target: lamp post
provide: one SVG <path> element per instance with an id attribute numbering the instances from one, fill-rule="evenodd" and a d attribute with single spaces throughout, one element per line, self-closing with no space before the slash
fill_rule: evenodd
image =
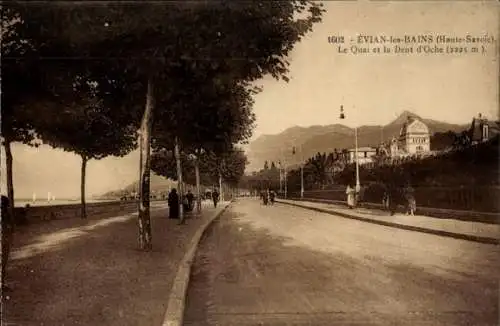
<path id="1" fill-rule="evenodd" d="M 303 163 L 301 163 L 301 199 L 303 199 L 304 195 L 304 184 L 303 169 Z"/>
<path id="2" fill-rule="evenodd" d="M 287 168 L 286 163 L 285 161 L 284 168 L 284 198 L 287 199 Z"/>
<path id="3" fill-rule="evenodd" d="M 279 189 L 280 195 L 281 195 L 283 191 L 283 176 L 282 165 L 281 160 L 278 162 L 279 166 L 279 181 L 280 191 Z"/>
<path id="4" fill-rule="evenodd" d="M 287 169 L 286 160 L 286 156 L 282 147 L 281 152 L 282 161 L 280 161 L 280 166 L 282 163 L 283 179 L 283 187 L 284 199 L 287 199 Z"/>
<path id="5" fill-rule="evenodd" d="M 304 187 L 303 170 L 303 148 L 301 144 L 301 148 L 300 150 L 301 154 L 300 171 L 301 181 L 301 185 L 300 196 L 302 200 L 304 196 Z M 295 155 L 296 153 L 296 149 L 297 148 L 293 147 L 292 154 Z"/>
<path id="6" fill-rule="evenodd" d="M 356 175 L 356 193 L 359 193 L 361 188 L 360 184 L 359 169 L 359 165 L 358 146 L 358 141 L 357 124 L 354 129 L 355 129 L 355 155 Z M 345 119 L 345 113 L 344 115 L 343 105 L 341 105 L 340 108 L 340 119 Z"/>

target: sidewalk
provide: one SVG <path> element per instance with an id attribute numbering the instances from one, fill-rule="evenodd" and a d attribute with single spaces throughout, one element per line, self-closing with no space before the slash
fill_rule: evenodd
<path id="1" fill-rule="evenodd" d="M 367 222 L 414 231 L 429 233 L 477 242 L 492 244 L 498 244 L 500 241 L 500 225 L 483 223 L 431 217 L 420 215 L 411 216 L 402 214 L 396 214 L 392 216 L 387 212 L 381 210 L 361 208 L 349 209 L 344 206 L 334 204 L 317 202 L 290 200 L 280 199 L 276 201 L 283 203 L 323 212 L 334 214 Z"/>
<path id="2" fill-rule="evenodd" d="M 206 201 L 201 215 L 188 218 L 185 225 L 179 225 L 177 220 L 169 220 L 166 205 L 153 206 L 151 210 L 153 249 L 150 253 L 138 251 L 137 213 L 100 219 L 90 216 L 88 221 L 77 219 L 59 220 L 28 226 L 19 230 L 16 234 L 7 273 L 7 283 L 13 290 L 5 294 L 2 322 L 7 325 L 110 325 L 114 326 L 139 325 L 161 325 L 163 320 L 170 292 L 178 267 L 196 231 L 215 214 L 221 212 L 229 202 L 223 203 L 215 209 Z"/>

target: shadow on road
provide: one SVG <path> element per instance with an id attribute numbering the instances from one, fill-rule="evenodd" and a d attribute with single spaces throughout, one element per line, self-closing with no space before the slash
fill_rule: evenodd
<path id="1" fill-rule="evenodd" d="M 409 264 L 387 261 L 376 255 L 361 260 L 340 252 L 330 253 L 300 245 L 296 239 L 278 236 L 265 228 L 256 228 L 242 213 L 228 211 L 211 225 L 201 240 L 193 266 L 186 304 L 184 325 L 425 325 L 496 325 L 498 313 L 498 288 L 493 280 L 474 280 L 473 275 L 461 275 L 452 271 L 441 270 L 429 271 Z"/>
<path id="2" fill-rule="evenodd" d="M 70 222 L 63 221 L 48 232 L 42 224 L 32 227 L 41 229 L 36 232 L 25 231 L 18 239 L 19 243 L 29 245 L 36 244 L 40 247 L 38 251 L 31 251 L 10 262 L 7 277 L 13 287 L 8 299 L 4 301 L 1 321 L 15 325 L 114 325 L 118 326 L 159 325 L 163 321 L 168 295 L 179 264 L 192 237 L 202 222 L 201 218 L 188 219 L 186 225 L 178 225 L 178 221 L 166 218 L 167 210 L 153 210 L 152 219 L 153 250 L 149 252 L 138 251 L 138 232 L 136 216 L 111 223 L 101 220 L 99 226 L 91 227 L 95 221 L 81 225 L 78 219 L 72 222 L 78 225 L 68 229 Z"/>

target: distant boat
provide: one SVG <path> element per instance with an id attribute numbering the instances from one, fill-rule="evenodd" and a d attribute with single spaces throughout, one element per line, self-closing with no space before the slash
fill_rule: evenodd
<path id="1" fill-rule="evenodd" d="M 36 201 L 36 193 L 33 193 L 32 198 L 32 202 L 35 203 Z"/>
<path id="2" fill-rule="evenodd" d="M 51 192 L 48 192 L 47 197 L 47 201 L 50 202 L 52 198 Z"/>

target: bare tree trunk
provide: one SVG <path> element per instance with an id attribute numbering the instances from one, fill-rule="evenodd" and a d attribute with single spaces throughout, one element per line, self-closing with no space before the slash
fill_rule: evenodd
<path id="1" fill-rule="evenodd" d="M 139 234 L 139 245 L 141 250 L 148 251 L 152 250 L 152 239 L 150 217 L 150 141 L 152 125 L 152 113 L 154 102 L 153 87 L 153 83 L 151 79 L 148 79 L 148 85 L 145 110 L 143 116 L 141 124 L 140 151 L 140 169 L 139 192 L 139 212 L 138 216 Z"/>
<path id="2" fill-rule="evenodd" d="M 220 200 L 221 202 L 224 201 L 224 193 L 222 187 L 222 176 L 220 172 L 219 173 L 219 184 Z"/>
<path id="3" fill-rule="evenodd" d="M 177 170 L 178 185 L 179 191 L 179 213 L 180 223 L 184 222 L 183 198 L 184 194 L 183 184 L 182 173 L 182 168 L 181 164 L 180 151 L 178 137 L 175 137 L 175 147 L 174 149 L 176 162 Z"/>
<path id="4" fill-rule="evenodd" d="M 9 201 L 9 210 L 12 218 L 14 218 L 14 196 L 13 173 L 13 158 L 11 148 L 11 141 L 6 139 L 4 143 L 4 145 L 6 153 L 6 157 L 7 189 L 7 194 Z"/>
<path id="5" fill-rule="evenodd" d="M 201 189 L 200 180 L 199 161 L 199 154 L 198 152 L 196 157 L 195 164 L 195 168 L 196 186 L 197 206 L 197 212 L 200 213 L 201 213 Z"/>
<path id="6" fill-rule="evenodd" d="M 11 149 L 11 141 L 6 139 L 4 143 L 6 154 L 7 186 L 8 208 L 8 212 L 1 212 L 2 216 L 1 231 L 0 230 L 1 238 L 1 278 L 0 285 L 3 291 L 5 284 L 6 273 L 13 239 L 13 235 L 15 222 L 14 209 L 14 198 L 13 175 L 13 161 Z M 2 210 L 4 207 L 2 199 Z M 10 219 L 5 216 L 6 215 L 10 216 Z"/>
<path id="7" fill-rule="evenodd" d="M 85 188 L 86 174 L 86 170 L 88 159 L 84 156 L 82 156 L 81 175 L 81 218 L 86 220 L 87 216 L 86 210 L 85 193 Z"/>

